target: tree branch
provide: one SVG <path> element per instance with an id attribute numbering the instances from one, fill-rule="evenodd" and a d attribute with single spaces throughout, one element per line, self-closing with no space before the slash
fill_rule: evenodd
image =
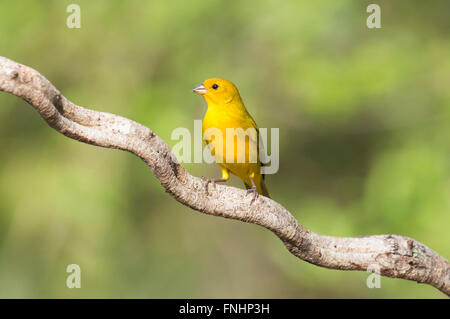
<path id="1" fill-rule="evenodd" d="M 47 123 L 57 131 L 73 139 L 101 147 L 121 149 L 132 153 L 139 157 L 148 165 L 167 192 L 181 203 L 203 213 L 253 223 L 267 228 L 280 238 L 290 252 L 301 259 L 318 266 L 342 270 L 358 270 L 379 269 L 381 275 L 430 284 L 450 296 L 450 264 L 446 259 L 416 240 L 407 237 L 395 235 L 380 235 L 351 238 L 344 238 L 325 236 L 314 233 L 299 224 L 291 214 L 280 204 L 261 195 L 250 206 L 251 196 L 246 196 L 245 190 L 222 185 L 218 185 L 206 194 L 202 180 L 189 174 L 176 160 L 168 145 L 150 129 L 129 119 L 112 114 L 90 110 L 76 105 L 68 100 L 43 76 L 33 69 L 0 56 L 0 91 L 11 93 L 23 99 L 33 106 Z"/>

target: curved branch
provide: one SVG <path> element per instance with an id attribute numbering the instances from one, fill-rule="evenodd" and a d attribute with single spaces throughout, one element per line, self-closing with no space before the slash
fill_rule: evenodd
<path id="1" fill-rule="evenodd" d="M 203 181 L 189 174 L 176 160 L 168 145 L 150 129 L 129 119 L 112 114 L 90 110 L 76 105 L 68 100 L 43 76 L 33 69 L 0 56 L 0 91 L 8 92 L 23 99 L 33 106 L 47 123 L 57 131 L 73 139 L 101 147 L 121 149 L 132 153 L 139 157 L 148 165 L 167 192 L 181 203 L 203 213 L 234 219 L 262 226 L 270 230 L 280 238 L 290 252 L 299 258 L 318 266 L 342 270 L 365 270 L 376 269 L 381 275 L 430 284 L 450 296 L 450 264 L 446 259 L 416 240 L 407 237 L 395 235 L 380 235 L 351 238 L 342 238 L 319 235 L 305 228 L 280 204 L 261 195 L 250 205 L 251 197 L 246 197 L 246 190 L 220 185 L 206 194 Z"/>

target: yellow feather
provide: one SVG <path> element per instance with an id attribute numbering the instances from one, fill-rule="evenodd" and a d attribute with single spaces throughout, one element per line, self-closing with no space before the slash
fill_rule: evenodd
<path id="1" fill-rule="evenodd" d="M 199 94 L 203 95 L 208 105 L 208 109 L 203 120 L 202 129 L 203 133 L 206 138 L 205 143 L 210 146 L 211 151 L 222 170 L 222 178 L 227 180 L 230 172 L 242 179 L 247 188 L 253 187 L 251 179 L 252 178 L 257 188 L 258 193 L 270 197 L 261 174 L 261 163 L 259 157 L 258 127 L 253 119 L 246 109 L 243 103 L 237 88 L 234 84 L 226 80 L 215 78 L 204 81 L 202 85 L 202 89 Z M 234 129 L 243 129 L 244 131 L 250 128 L 254 129 L 252 134 L 246 137 L 238 134 L 234 139 L 234 152 L 233 161 L 227 160 L 227 143 L 226 139 L 227 135 L 227 128 Z M 221 133 L 222 141 L 216 141 L 214 135 L 208 137 L 208 129 L 218 129 Z M 238 152 L 239 148 L 245 149 L 245 162 L 238 162 Z M 250 162 L 250 158 L 251 154 L 250 149 L 256 152 L 256 162 Z"/>

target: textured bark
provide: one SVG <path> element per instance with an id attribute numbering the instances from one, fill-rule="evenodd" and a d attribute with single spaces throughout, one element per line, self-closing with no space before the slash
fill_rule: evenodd
<path id="1" fill-rule="evenodd" d="M 139 157 L 148 165 L 167 192 L 181 203 L 203 213 L 239 220 L 260 225 L 270 230 L 280 238 L 290 252 L 299 258 L 318 266 L 342 270 L 356 270 L 379 269 L 381 275 L 411 280 L 432 285 L 446 294 L 450 296 L 450 264 L 446 259 L 416 240 L 407 237 L 395 235 L 380 235 L 351 238 L 342 238 L 319 235 L 305 228 L 280 204 L 261 195 L 250 205 L 252 196 L 246 196 L 245 190 L 218 184 L 206 194 L 202 180 L 189 174 L 176 160 L 168 145 L 150 129 L 129 119 L 112 114 L 90 110 L 76 105 L 68 100 L 43 76 L 33 69 L 0 56 L 0 91 L 8 92 L 23 99 L 33 106 L 47 123 L 57 131 L 73 139 L 98 146 L 129 151 Z"/>

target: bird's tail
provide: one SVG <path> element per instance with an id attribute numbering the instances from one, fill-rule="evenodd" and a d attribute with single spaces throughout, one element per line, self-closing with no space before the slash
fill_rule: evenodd
<path id="1" fill-rule="evenodd" d="M 271 198 L 271 197 L 265 184 L 264 180 L 262 179 L 260 183 L 261 193 L 259 189 L 258 188 L 258 192 L 264 196 L 269 197 L 267 198 Z"/>

